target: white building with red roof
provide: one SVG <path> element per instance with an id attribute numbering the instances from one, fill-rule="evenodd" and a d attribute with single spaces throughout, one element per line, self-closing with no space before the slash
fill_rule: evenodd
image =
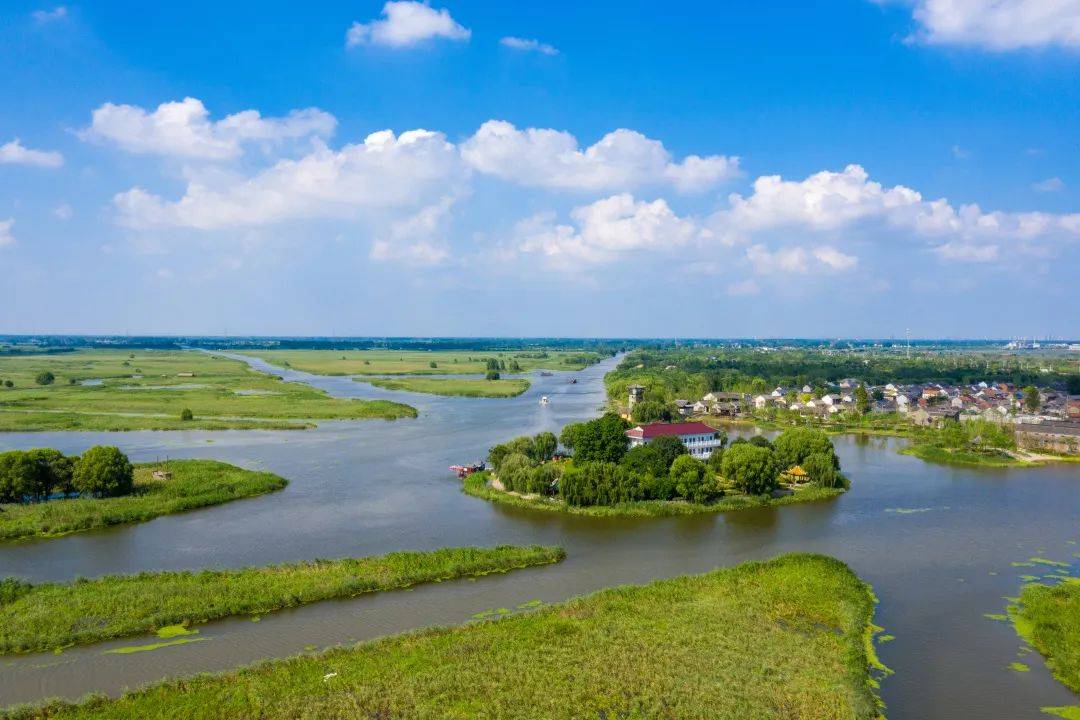
<path id="1" fill-rule="evenodd" d="M 631 448 L 645 444 L 659 437 L 668 436 L 678 437 L 687 448 L 691 456 L 701 460 L 707 459 L 714 449 L 721 447 L 723 442 L 715 429 L 701 422 L 683 422 L 679 423 L 653 423 L 641 425 L 625 431 L 629 439 Z"/>

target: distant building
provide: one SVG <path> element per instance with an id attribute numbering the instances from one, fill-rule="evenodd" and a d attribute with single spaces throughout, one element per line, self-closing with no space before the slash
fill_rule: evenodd
<path id="1" fill-rule="evenodd" d="M 687 448 L 691 456 L 701 460 L 707 459 L 711 454 L 713 450 L 722 446 L 722 441 L 715 429 L 701 422 L 683 422 L 681 423 L 654 423 L 641 425 L 626 431 L 626 435 L 629 439 L 631 448 L 646 444 L 658 437 L 669 436 L 678 437 Z"/>
<path id="2" fill-rule="evenodd" d="M 1038 451 L 1040 450 L 1062 454 L 1080 454 L 1080 423 L 1064 421 L 1046 421 L 1039 423 L 1018 423 L 1015 428 L 1017 443 L 1021 448 Z"/>
<path id="3" fill-rule="evenodd" d="M 643 401 L 645 389 L 642 385 L 630 385 L 628 388 L 628 405 L 631 410 L 637 402 Z"/>

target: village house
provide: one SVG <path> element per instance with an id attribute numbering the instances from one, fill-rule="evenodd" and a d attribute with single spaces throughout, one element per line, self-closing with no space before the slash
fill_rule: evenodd
<path id="1" fill-rule="evenodd" d="M 715 429 L 700 422 L 683 422 L 679 423 L 653 423 L 640 425 L 625 432 L 629 439 L 631 448 L 645 444 L 659 437 L 666 436 L 678 437 L 686 447 L 690 455 L 701 460 L 707 459 L 715 449 L 722 447 L 723 442 Z"/>
<path id="2" fill-rule="evenodd" d="M 1063 421 L 1044 421 L 1039 423 L 1017 423 L 1016 428 L 1016 437 L 1018 446 L 1027 450 L 1051 452 L 1061 454 L 1080 454 L 1080 423 Z"/>

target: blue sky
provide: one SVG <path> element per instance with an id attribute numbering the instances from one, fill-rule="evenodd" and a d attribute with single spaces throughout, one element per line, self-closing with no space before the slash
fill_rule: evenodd
<path id="1" fill-rule="evenodd" d="M 445 2 L 69 3 L 6 2 L 0 10 L 0 302 L 0 332 L 77 332 L 394 335 L 837 336 L 997 337 L 1080 336 L 1080 4 L 1075 0 L 945 0 L 746 3 L 502 3 L 449 0 Z"/>

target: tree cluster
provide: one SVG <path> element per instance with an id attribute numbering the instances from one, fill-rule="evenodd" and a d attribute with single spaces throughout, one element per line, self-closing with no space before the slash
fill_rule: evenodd
<path id="1" fill-rule="evenodd" d="M 132 491 L 134 479 L 133 468 L 127 457 L 118 448 L 106 446 L 94 446 L 79 456 L 66 456 L 57 450 L 48 448 L 0 453 L 0 503 L 22 503 L 43 501 L 56 494 L 67 496 L 77 493 L 81 496 L 110 497 L 127 494 Z"/>

